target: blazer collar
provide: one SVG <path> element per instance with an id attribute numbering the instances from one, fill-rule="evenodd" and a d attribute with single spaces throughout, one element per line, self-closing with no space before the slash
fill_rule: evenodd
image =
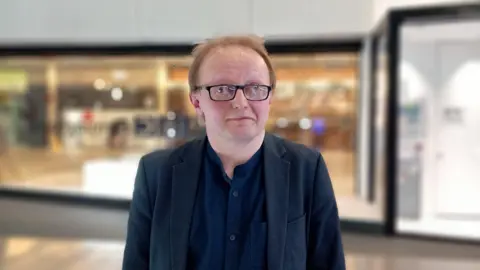
<path id="1" fill-rule="evenodd" d="M 268 228 L 267 251 L 267 259 L 269 269 L 282 270 L 283 266 L 287 224 L 289 203 L 290 162 L 286 158 L 286 150 L 282 140 L 277 138 L 273 135 L 268 134 L 265 139 L 265 147 L 264 164 L 265 180 Z"/>
<path id="2" fill-rule="evenodd" d="M 171 157 L 176 159 L 176 163 L 173 167 L 172 178 L 171 210 L 170 229 L 171 227 L 170 239 L 172 270 L 182 270 L 186 269 L 188 246 L 189 234 L 192 214 L 195 201 L 197 188 L 202 166 L 206 140 L 206 136 L 188 143 L 179 148 L 177 153 Z"/>
<path id="3" fill-rule="evenodd" d="M 172 206 L 170 225 L 171 230 L 170 239 L 172 270 L 186 270 L 189 234 L 198 183 L 200 176 L 207 141 L 206 136 L 188 143 L 178 149 L 177 156 L 171 156 L 177 160 L 173 167 L 172 196 L 171 200 Z M 285 158 L 286 150 L 281 140 L 272 135 L 267 133 L 264 140 L 264 153 L 263 157 L 265 178 L 266 198 L 268 230 L 267 251 L 269 269 L 282 270 L 282 265 L 284 253 L 286 234 L 286 228 L 288 212 L 289 180 L 290 162 Z"/>

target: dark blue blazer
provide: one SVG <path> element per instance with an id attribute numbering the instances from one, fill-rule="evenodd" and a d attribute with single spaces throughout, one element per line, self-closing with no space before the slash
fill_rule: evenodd
<path id="1" fill-rule="evenodd" d="M 267 251 L 268 270 L 301 270 L 306 269 L 345 270 L 345 262 L 339 225 L 339 219 L 336 201 L 325 163 L 320 153 L 301 145 L 267 134 L 264 143 L 264 164 L 268 228 Z M 190 225 L 198 181 L 200 177 L 202 160 L 204 156 L 206 137 L 186 143 L 175 149 L 156 151 L 142 157 L 137 173 L 128 223 L 128 228 L 122 270 L 182 270 L 186 269 Z"/>

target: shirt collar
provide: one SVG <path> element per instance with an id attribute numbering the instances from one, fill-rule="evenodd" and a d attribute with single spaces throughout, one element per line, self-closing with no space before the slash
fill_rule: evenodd
<path id="1" fill-rule="evenodd" d="M 256 167 L 261 161 L 261 157 L 263 152 L 263 143 L 262 145 L 252 157 L 246 162 L 242 164 L 236 166 L 234 171 L 234 175 L 244 175 L 253 171 Z M 211 161 L 216 165 L 220 167 L 222 171 L 224 171 L 222 162 L 221 162 L 220 158 L 211 145 L 207 138 L 207 158 Z"/>

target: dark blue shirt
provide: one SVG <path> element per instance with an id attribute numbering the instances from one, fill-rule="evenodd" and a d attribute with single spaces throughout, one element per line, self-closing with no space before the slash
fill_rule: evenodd
<path id="1" fill-rule="evenodd" d="M 262 148 L 247 162 L 235 168 L 232 179 L 227 177 L 219 157 L 207 142 L 206 156 L 203 165 L 203 176 L 200 181 L 195 204 L 191 229 L 188 262 L 188 269 L 201 270 L 227 270 L 262 269 L 266 267 L 266 243 L 267 231 L 265 194 L 262 159 Z"/>

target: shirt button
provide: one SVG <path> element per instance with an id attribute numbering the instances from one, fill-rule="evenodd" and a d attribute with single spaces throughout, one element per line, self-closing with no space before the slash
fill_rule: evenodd
<path id="1" fill-rule="evenodd" d="M 233 191 L 232 195 L 235 197 L 238 197 L 239 194 L 238 191 L 234 190 L 236 191 Z"/>
<path id="2" fill-rule="evenodd" d="M 230 239 L 231 241 L 235 241 L 236 240 L 236 236 L 232 234 L 231 236 L 230 234 Z"/>

